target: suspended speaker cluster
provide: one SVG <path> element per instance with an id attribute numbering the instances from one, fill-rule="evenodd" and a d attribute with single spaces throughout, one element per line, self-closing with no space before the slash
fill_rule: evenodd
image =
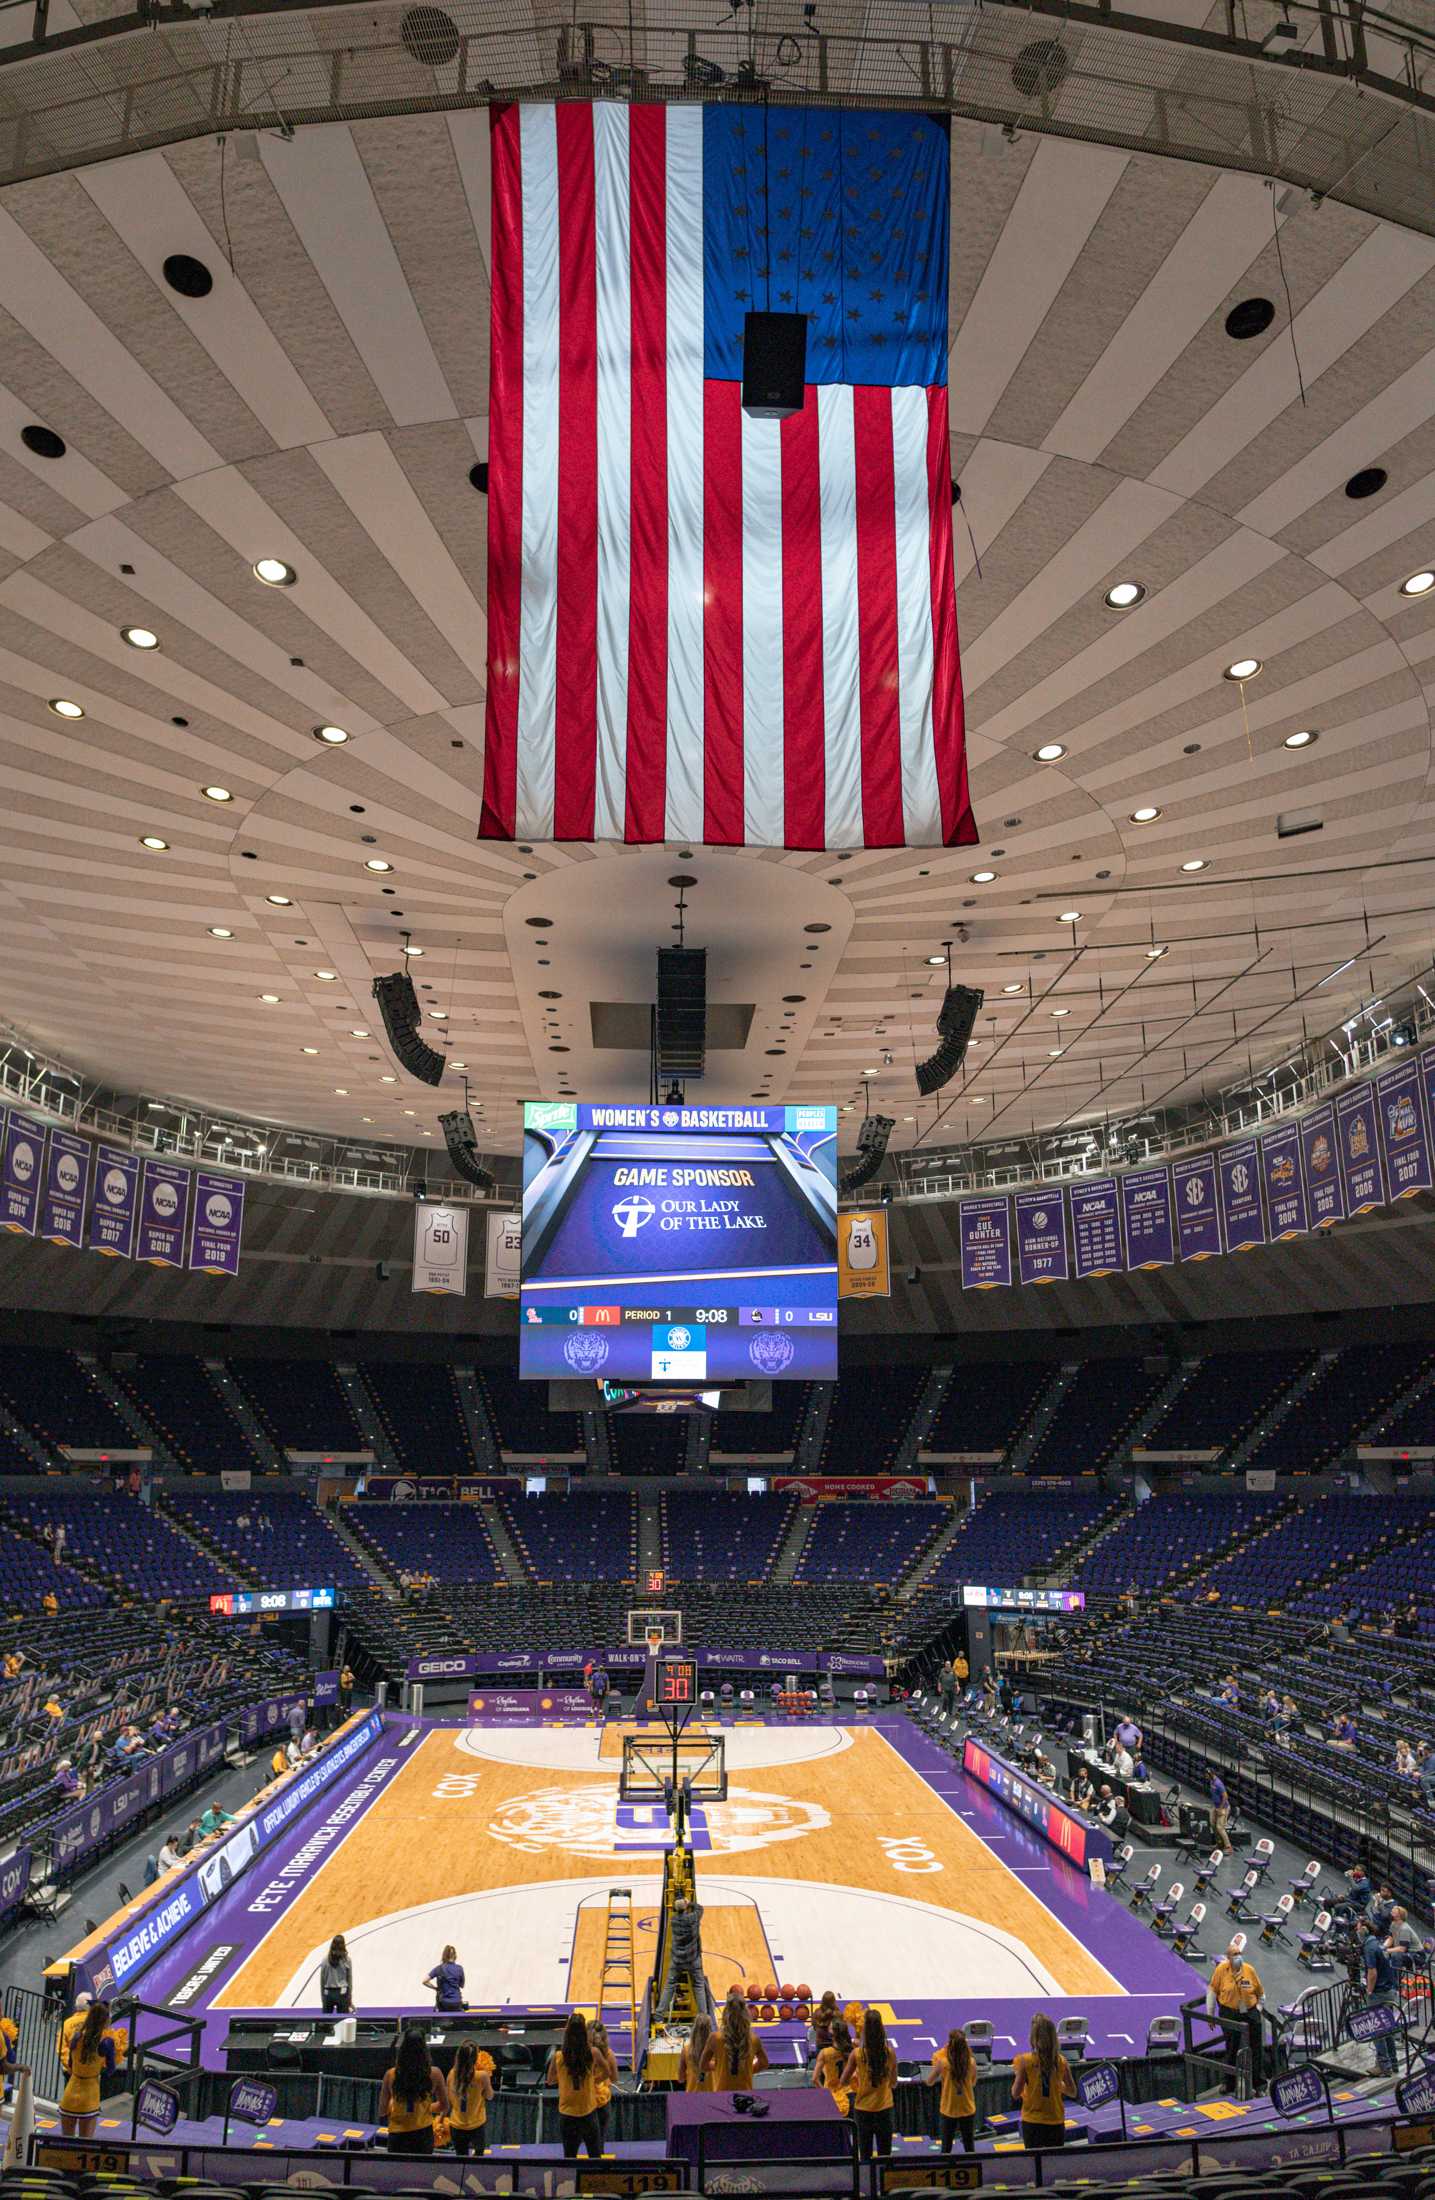
<path id="1" fill-rule="evenodd" d="M 442 1114 L 439 1119 L 449 1157 L 458 1176 L 486 1194 L 491 1194 L 496 1188 L 497 1178 L 479 1161 L 475 1129 L 467 1109 Z"/>
<path id="2" fill-rule="evenodd" d="M 925 1097 L 945 1086 L 963 1062 L 977 1015 L 984 1001 L 982 989 L 958 985 L 948 987 L 937 1021 L 939 1044 L 934 1053 L 915 1068 L 918 1091 Z"/>
<path id="3" fill-rule="evenodd" d="M 372 991 L 379 1008 L 390 1047 L 401 1066 L 420 1081 L 436 1086 L 442 1081 L 445 1065 L 444 1056 L 430 1047 L 419 1036 L 421 1012 L 413 984 L 406 970 L 375 979 Z"/>
<path id="4" fill-rule="evenodd" d="M 859 1189 L 878 1174 L 884 1161 L 890 1136 L 896 1120 L 888 1116 L 868 1114 L 859 1128 L 855 1161 L 839 1179 L 839 1190 L 844 1195 Z"/>

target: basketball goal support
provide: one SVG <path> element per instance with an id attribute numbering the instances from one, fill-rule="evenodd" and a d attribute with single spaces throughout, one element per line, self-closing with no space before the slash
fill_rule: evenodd
<path id="1" fill-rule="evenodd" d="M 663 1649 L 654 1629 L 649 1638 L 648 1678 L 642 1695 L 661 1723 L 662 1733 L 625 1735 L 619 1795 L 624 1802 L 661 1805 L 673 1834 L 664 1856 L 662 1895 L 653 1973 L 644 1996 L 644 2036 L 655 2023 L 684 2023 L 712 2006 L 703 1963 L 695 1861 L 689 1834 L 690 1813 L 695 1803 L 726 1798 L 725 1738 L 685 1732 L 696 1704 L 696 1660 Z"/>

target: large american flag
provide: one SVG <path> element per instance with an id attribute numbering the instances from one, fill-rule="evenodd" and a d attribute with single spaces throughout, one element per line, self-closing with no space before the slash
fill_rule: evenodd
<path id="1" fill-rule="evenodd" d="M 494 111 L 487 717 L 482 836 L 509 839 L 676 841 L 818 849 L 972 843 L 955 613 L 946 375 L 949 153 L 945 124 L 929 116 L 741 106 L 562 103 Z M 741 407 L 742 330 L 748 309 L 808 314 L 804 409 L 782 423 L 749 417 Z"/>

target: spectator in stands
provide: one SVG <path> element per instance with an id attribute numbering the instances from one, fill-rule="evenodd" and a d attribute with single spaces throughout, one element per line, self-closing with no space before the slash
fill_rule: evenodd
<path id="1" fill-rule="evenodd" d="M 47 1616 L 57 1616 L 59 1609 L 58 1599 L 53 1590 L 46 1590 L 42 1598 L 42 1609 Z"/>
<path id="2" fill-rule="evenodd" d="M 889 2156 L 892 2151 L 894 2088 L 898 2063 L 896 2048 L 888 2041 L 880 2011 L 870 2006 L 864 2014 L 860 2039 L 849 2056 L 840 2082 L 852 2091 L 860 2161 Z"/>
<path id="3" fill-rule="evenodd" d="M 454 2152 L 461 2157 L 484 2154 L 487 2146 L 487 2110 L 493 2091 L 489 2068 L 480 2067 L 480 2051 L 474 2041 L 466 2041 L 459 2047 L 451 2072 L 449 2125 Z M 491 2059 L 485 2054 L 483 2060 L 486 2065 Z"/>
<path id="4" fill-rule="evenodd" d="M 1409 1740 L 1399 1739 L 1396 1744 L 1393 1770 L 1397 1777 L 1413 1782 L 1416 1778 L 1416 1762 L 1413 1748 Z"/>
<path id="5" fill-rule="evenodd" d="M 1280 1713 L 1280 1724 L 1283 1730 L 1288 1731 L 1300 1724 L 1300 1713 L 1295 1700 L 1288 1692 L 1281 1698 Z"/>
<path id="6" fill-rule="evenodd" d="M 1212 1771 L 1208 1787 L 1212 1841 L 1224 1853 L 1230 1853 L 1230 1809 L 1229 1794 L 1219 1772 Z"/>
<path id="7" fill-rule="evenodd" d="M 1404 1906 L 1397 1905 L 1393 1908 L 1385 1942 L 1387 1951 L 1397 1956 L 1418 1953 L 1423 1944 L 1415 1928 L 1410 1924 L 1407 1911 Z"/>
<path id="8" fill-rule="evenodd" d="M 43 1707 L 44 1714 L 48 1716 L 57 1726 L 62 1723 L 66 1714 L 56 1695 L 52 1690 Z"/>
<path id="9" fill-rule="evenodd" d="M 1260 1706 L 1260 1714 L 1264 1722 L 1275 1727 L 1281 1716 L 1281 1700 L 1274 1687 L 1268 1687 L 1261 1699 Z"/>
<path id="10" fill-rule="evenodd" d="M 600 2064 L 584 2016 L 575 2010 L 568 2018 L 560 2047 L 554 2050 L 547 2068 L 546 2083 L 557 2085 L 559 2122 L 565 2159 L 576 2159 L 582 2148 L 591 2159 L 601 2155 L 601 2140 L 596 2101 Z M 606 2074 L 610 2085 L 617 2072 L 610 2053 L 606 2056 Z"/>
<path id="11" fill-rule="evenodd" d="M 1047 2014 L 1039 2012 L 1032 2019 L 1029 2037 L 1030 2052 L 1016 2054 L 1013 2064 L 1012 2101 L 1019 2104 L 1022 2145 L 1028 2149 L 1062 2147 L 1065 2142 L 1065 2100 L 1075 2096 L 1076 2088 L 1066 2059 L 1060 2054 L 1055 2026 Z"/>
<path id="12" fill-rule="evenodd" d="M 177 1706 L 171 1705 L 156 1718 L 153 1731 L 164 1743 L 177 1738 L 184 1728 L 184 1718 Z"/>
<path id="13" fill-rule="evenodd" d="M 345 2014 L 353 2008 L 353 1982 L 352 1965 L 344 1936 L 340 1934 L 333 1937 L 320 1971 L 322 2006 L 325 2014 Z"/>
<path id="14" fill-rule="evenodd" d="M 217 1802 L 212 1800 L 202 1814 L 198 1822 L 199 1832 L 202 1838 L 209 1839 L 236 1822 L 235 1817 L 220 1806 Z"/>
<path id="15" fill-rule="evenodd" d="M 954 2026 L 949 2034 L 945 2048 L 937 2050 L 931 2060 L 927 2082 L 934 2086 L 940 2084 L 939 2117 L 942 2154 L 952 2154 L 956 2137 L 960 2132 L 964 2153 L 975 2152 L 975 2059 L 962 2026 Z"/>
<path id="16" fill-rule="evenodd" d="M 1367 2005 L 1372 2008 L 1395 2008 L 1397 2001 L 1397 1974 L 1379 1930 L 1372 1921 L 1363 1943 L 1362 1958 Z M 1393 2076 L 1396 2069 L 1396 2050 L 1395 2035 L 1393 2031 L 1378 2036 L 1375 2041 L 1376 2067 L 1382 2075 Z"/>
<path id="17" fill-rule="evenodd" d="M 463 2009 L 466 2005 L 464 1998 L 465 1973 L 463 1967 L 457 1960 L 455 1947 L 451 1944 L 445 1944 L 440 1958 L 423 1980 L 424 1986 L 434 1989 L 436 2010 L 452 2012 Z"/>
<path id="18" fill-rule="evenodd" d="M 680 2052 L 678 2071 L 678 2081 L 681 2091 L 690 2092 L 704 2090 L 702 2071 L 702 2059 L 712 2035 L 712 2022 L 705 2012 L 700 2011 L 694 2018 L 687 2038 Z"/>
<path id="19" fill-rule="evenodd" d="M 387 2126 L 389 2152 L 429 2155 L 434 2151 L 434 2124 L 437 2116 L 448 2114 L 449 2104 L 444 2075 L 432 2064 L 424 2033 L 418 2025 L 408 2025 L 402 2032 L 394 2063 L 383 2075 L 379 2105 L 379 2121 Z"/>
<path id="20" fill-rule="evenodd" d="M 1428 1805 L 1435 1805 L 1435 1751 L 1430 1744 L 1422 1741 L 1416 1747 L 1416 1777 L 1419 1784 L 1424 1802 Z"/>
<path id="21" fill-rule="evenodd" d="M 1363 1916 L 1372 1901 L 1374 1892 L 1365 1866 L 1358 1862 L 1345 1873 L 1349 1886 L 1347 1901 L 1351 1908 Z"/>
<path id="22" fill-rule="evenodd" d="M 1233 1673 L 1227 1675 L 1222 1682 L 1218 1694 L 1218 1702 L 1224 1707 L 1230 1709 L 1238 1709 L 1240 1704 L 1240 1684 L 1238 1676 Z"/>
<path id="23" fill-rule="evenodd" d="M 54 1780 L 62 1796 L 68 1801 L 79 1800 L 85 1792 L 84 1784 L 74 1769 L 69 1758 L 60 1758 L 55 1766 Z"/>
<path id="24" fill-rule="evenodd" d="M 25 1663 L 24 1654 L 16 1647 L 5 1653 L 3 1661 L 3 1675 L 6 1680 L 17 1679 Z"/>
<path id="25" fill-rule="evenodd" d="M 161 1876 L 182 1862 L 181 1836 L 172 1832 L 165 1839 L 156 1858 L 157 1874 Z"/>
<path id="26" fill-rule="evenodd" d="M 145 1739 L 136 1725 L 131 1722 L 123 1728 L 114 1746 L 115 1757 L 122 1764 L 134 1763 L 149 1753 Z"/>
<path id="27" fill-rule="evenodd" d="M 1333 1722 L 1331 1739 L 1333 1746 L 1352 1751 L 1356 1748 L 1359 1739 L 1358 1726 L 1353 1716 L 1348 1711 L 1336 1716 Z"/>
<path id="28" fill-rule="evenodd" d="M 1208 1984 L 1207 2015 L 1220 2024 L 1234 2052 L 1244 2036 L 1249 2043 L 1252 2090 L 1263 2091 L 1264 2075 L 1263 2031 L 1260 2014 L 1263 2001 L 1263 1986 L 1253 1966 L 1245 1961 L 1239 1935 L 1229 1943 L 1226 1957 L 1215 1966 Z"/>

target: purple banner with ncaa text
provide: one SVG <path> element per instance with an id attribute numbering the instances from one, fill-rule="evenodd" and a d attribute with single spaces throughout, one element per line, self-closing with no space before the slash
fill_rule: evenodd
<path id="1" fill-rule="evenodd" d="M 134 1243 L 140 1164 L 138 1157 L 123 1150 L 100 1145 L 96 1150 L 95 1180 L 88 1235 L 88 1247 L 112 1257 L 132 1257 Z"/>
<path id="2" fill-rule="evenodd" d="M 14 1109 L 6 1116 L 3 1143 L 3 1157 L 0 1161 L 0 1228 L 19 1234 L 34 1235 L 45 1149 L 45 1124 Z"/>
<path id="3" fill-rule="evenodd" d="M 1165 1165 L 1125 1173 L 1120 1180 L 1128 1266 L 1133 1270 L 1154 1268 L 1171 1263 L 1174 1256 L 1171 1179 Z"/>
<path id="4" fill-rule="evenodd" d="M 38 1228 L 40 1235 L 51 1242 L 78 1248 L 83 1244 L 84 1211 L 93 1150 L 87 1141 L 55 1127 L 50 1134 Z"/>
<path id="5" fill-rule="evenodd" d="M 135 1258 L 156 1266 L 182 1268 L 184 1263 L 185 1229 L 191 1178 L 189 1170 L 154 1158 L 146 1158 L 142 1171 Z"/>
<path id="6" fill-rule="evenodd" d="M 188 1266 L 192 1269 L 219 1276 L 235 1276 L 239 1270 L 245 1187 L 243 1180 L 199 1170 L 194 1177 Z"/>

